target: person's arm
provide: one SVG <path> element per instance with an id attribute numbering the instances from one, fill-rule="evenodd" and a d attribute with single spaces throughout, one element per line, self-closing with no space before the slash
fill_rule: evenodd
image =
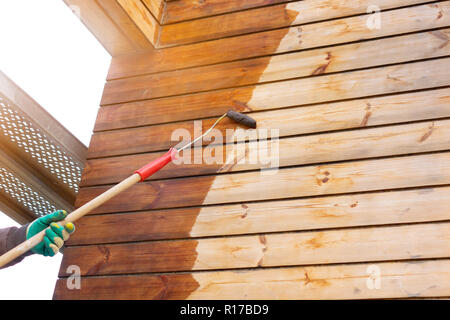
<path id="1" fill-rule="evenodd" d="M 15 227 L 6 228 L 4 229 L 0 229 L 0 255 L 2 255 L 26 240 L 26 233 L 28 225 L 26 225 L 19 228 Z M 10 264 L 5 266 L 5 268 L 16 264 L 20 262 L 27 256 L 28 256 L 34 253 L 30 251 L 13 260 Z"/>
<path id="2" fill-rule="evenodd" d="M 0 255 L 2 255 L 36 234 L 45 229 L 46 229 L 45 235 L 43 240 L 28 252 L 22 255 L 4 267 L 9 267 L 22 261 L 25 257 L 35 253 L 47 256 L 53 256 L 58 252 L 70 235 L 75 229 L 74 225 L 70 222 L 62 226 L 55 222 L 63 220 L 67 216 L 67 212 L 62 209 L 51 214 L 41 217 L 30 223 L 19 228 L 15 227 L 0 229 Z"/>

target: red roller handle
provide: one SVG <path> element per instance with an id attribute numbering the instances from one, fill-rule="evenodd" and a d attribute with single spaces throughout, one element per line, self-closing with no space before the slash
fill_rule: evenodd
<path id="1" fill-rule="evenodd" d="M 141 182 L 145 180 L 168 164 L 168 163 L 172 161 L 172 157 L 177 153 L 177 149 L 171 148 L 166 154 L 159 158 L 154 160 L 140 169 L 134 172 L 138 174 L 139 174 L 141 178 Z"/>

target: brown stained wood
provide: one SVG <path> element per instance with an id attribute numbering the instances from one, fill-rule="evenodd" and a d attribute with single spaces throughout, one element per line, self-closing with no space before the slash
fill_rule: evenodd
<path id="1" fill-rule="evenodd" d="M 125 173 L 124 167 L 137 165 L 171 146 L 169 135 L 176 128 L 192 129 L 192 119 L 204 119 L 203 128 L 229 108 L 250 113 L 262 128 L 281 128 L 282 167 L 273 175 L 265 175 L 258 171 L 242 172 L 260 167 L 244 164 L 177 166 L 163 171 L 152 180 L 137 185 L 80 221 L 79 234 L 69 241 L 60 274 L 67 277 L 66 265 L 81 262 L 83 272 L 92 276 L 82 278 L 82 290 L 68 291 L 63 278 L 58 282 L 54 297 L 99 298 L 205 299 L 213 297 L 251 299 L 269 297 L 281 298 L 322 297 L 372 298 L 449 296 L 448 279 L 448 232 L 450 228 L 446 210 L 450 178 L 447 174 L 450 152 L 412 155 L 417 153 L 447 149 L 447 123 L 449 100 L 449 79 L 446 72 L 449 58 L 434 59 L 447 54 L 448 33 L 441 30 L 422 32 L 410 51 L 406 38 L 419 36 L 413 32 L 449 26 L 450 0 L 387 11 L 384 5 L 381 9 L 382 29 L 369 30 L 366 25 L 368 15 L 333 20 L 333 6 L 310 11 L 306 18 L 316 22 L 302 26 L 255 33 L 159 50 L 115 59 L 110 73 L 113 77 L 140 77 L 116 82 L 117 96 L 100 111 L 96 131 L 121 129 L 95 133 L 90 150 L 111 158 L 90 160 L 95 164 L 84 173 L 97 183 L 111 184 Z M 382 290 L 368 290 L 368 269 L 375 264 L 382 268 Z M 82 187 L 77 204 L 82 204 L 111 186 Z M 400 39 L 401 47 L 389 38 L 379 40 L 386 46 L 364 47 L 373 42 L 364 40 L 405 34 L 412 33 Z M 212 21 L 253 14 L 264 7 L 215 17 Z M 188 32 L 179 39 L 208 36 L 216 32 L 212 29 Z M 191 270 L 208 270 L 267 267 L 259 270 L 187 273 Z M 361 1 L 347 1 L 339 9 L 354 15 L 353 3 L 361 6 Z M 295 53 L 296 57 L 282 53 L 354 42 L 358 43 Z M 345 265 L 282 268 L 283 265 L 323 264 L 345 263 Z M 182 274 L 132 275 L 140 272 L 187 272 Z M 381 260 L 421 260 L 414 263 L 385 263 Z M 227 32 L 248 27 L 230 25 L 221 28 Z M 287 4 L 309 5 L 322 2 L 306 0 Z M 365 129 L 370 126 L 410 122 L 414 123 Z M 224 122 L 218 129 L 235 128 L 230 122 Z M 263 17 L 255 28 L 267 28 Z M 309 78 L 261 84 L 313 75 Z M 394 63 L 403 64 L 380 68 L 376 66 Z M 389 5 L 400 7 L 400 1 L 390 1 Z M 411 63 L 406 62 L 429 58 L 434 60 Z M 354 56 L 370 57 L 365 63 Z M 396 157 L 362 160 L 387 155 Z M 338 133 L 330 131 L 359 128 Z M 297 64 L 310 59 L 310 65 Z M 257 58 L 275 53 L 279 56 Z M 151 151 L 151 154 L 128 155 Z M 347 71 L 375 67 L 369 70 Z M 96 140 L 100 133 L 104 141 Z M 160 72 L 157 77 L 147 75 Z M 325 162 L 351 160 L 339 163 Z"/>
<path id="2" fill-rule="evenodd" d="M 344 99 L 360 98 L 369 95 L 375 95 L 430 88 L 450 85 L 450 78 L 445 68 L 450 62 L 450 58 L 440 59 L 371 69 L 304 79 L 292 80 L 236 89 L 198 94 L 192 99 L 193 96 L 166 98 L 165 102 L 170 101 L 175 106 L 183 105 L 184 112 L 189 112 L 189 104 L 179 103 L 189 97 L 196 102 L 200 96 L 203 100 L 197 107 L 201 106 L 205 109 L 209 106 L 223 109 L 225 113 L 229 106 L 236 105 L 240 102 L 246 105 L 248 109 L 254 111 L 288 107 Z M 160 150 L 164 150 L 171 141 L 166 138 L 170 137 L 177 124 L 165 125 L 169 130 L 167 135 L 152 138 L 152 132 L 156 130 L 151 127 L 143 127 L 113 131 L 97 132 L 92 137 L 89 150 L 88 158 L 102 157 Z M 366 124 L 363 118 L 360 125 L 364 126 Z"/>
<path id="3" fill-rule="evenodd" d="M 450 46 L 446 45 L 450 38 L 450 28 L 437 31 L 427 32 L 359 43 L 288 54 L 272 57 L 268 57 L 246 60 L 203 67 L 187 69 L 113 81 L 107 83 L 103 94 L 106 100 L 139 100 L 143 98 L 147 99 L 219 89 L 294 78 L 377 66 L 445 56 L 450 54 Z"/>
<path id="4" fill-rule="evenodd" d="M 366 158 L 444 150 L 450 150 L 450 120 L 437 120 L 396 126 L 313 135 L 280 139 L 278 143 L 278 149 L 279 159 L 273 164 L 280 167 Z M 244 171 L 270 167 L 270 163 L 264 159 L 264 155 L 270 156 L 275 150 L 271 144 L 264 144 L 253 141 L 241 147 L 233 147 L 229 145 L 211 145 L 199 150 L 191 150 L 187 156 L 180 154 L 183 160 L 178 163 L 171 163 L 150 178 L 150 180 L 178 177 Z M 82 186 L 117 183 L 129 176 L 132 171 L 162 156 L 165 153 L 157 153 L 145 154 L 88 160 L 84 172 Z M 251 162 L 253 155 L 259 162 Z M 201 160 L 201 164 L 194 161 L 196 157 Z M 450 103 L 447 109 L 450 114 Z"/>
<path id="5" fill-rule="evenodd" d="M 449 296 L 450 260 L 423 260 L 425 261 L 371 263 L 328 266 L 316 266 L 238 271 L 207 272 L 186 274 L 151 275 L 100 277 L 81 277 L 81 290 L 71 290 L 67 289 L 67 279 L 58 279 L 53 299 L 202 299 L 317 299 L 359 299 L 382 298 L 432 297 Z M 380 289 L 376 289 L 377 277 L 370 278 L 372 274 L 379 270 L 381 274 L 380 281 Z"/>
<path id="6" fill-rule="evenodd" d="M 344 227 L 369 226 L 373 225 L 450 220 L 448 205 L 450 194 L 450 187 L 439 188 L 423 188 L 415 190 L 371 193 L 317 198 L 215 206 L 201 208 L 199 213 L 198 208 L 176 209 L 120 214 L 97 215 L 87 216 L 77 222 L 77 232 L 72 235 L 66 245 L 101 244 L 123 242 L 200 237 L 308 230 Z"/>
<path id="7" fill-rule="evenodd" d="M 197 188 L 197 189 L 201 194 L 202 192 L 204 197 L 207 193 L 208 188 L 209 189 L 211 181 L 204 181 L 204 183 L 203 187 L 199 188 Z M 280 32 L 279 35 L 280 36 L 279 41 L 285 34 L 284 30 L 283 32 Z M 275 41 L 273 42 L 274 46 L 277 46 L 279 44 Z M 188 261 L 190 258 L 192 261 L 192 257 L 187 257 Z M 180 190 L 178 191 L 182 192 L 184 191 Z M 203 188 L 203 192 L 201 189 Z M 124 203 L 125 205 L 126 207 L 126 203 Z M 194 220 L 191 221 L 194 222 Z M 164 293 L 165 292 L 161 293 L 164 294 Z M 273 38 L 272 40 L 274 40 Z"/>
<path id="8" fill-rule="evenodd" d="M 112 56 L 118 56 L 151 50 L 153 46 L 146 38 L 126 13 L 115 0 L 64 0 L 65 3 L 73 9 L 75 13 L 81 13 L 81 16 L 78 17 L 89 30 Z"/>
<path id="9" fill-rule="evenodd" d="M 181 274 L 177 275 L 145 276 L 125 277 L 103 278 L 92 278 L 88 279 L 81 277 L 81 288 L 78 290 L 69 290 L 67 287 L 67 279 L 61 279 L 57 281 L 53 298 L 57 300 L 68 299 L 93 299 L 105 299 L 109 300 L 114 299 L 128 299 L 155 299 L 153 300 L 167 299 L 182 300 L 187 298 L 191 292 L 195 291 L 199 286 L 198 282 L 189 274 Z"/>
<path id="10" fill-rule="evenodd" d="M 450 183 L 450 177 L 448 167 L 450 156 L 449 152 L 433 154 L 351 162 L 294 168 L 280 169 L 272 174 L 256 171 L 252 172 L 154 181 L 141 183 L 132 187 L 92 212 L 93 213 L 108 213 L 179 207 L 196 206 L 204 204 L 217 204 L 235 202 L 264 200 L 323 195 L 327 195 L 368 191 L 437 185 L 442 185 Z M 108 189 L 108 186 L 82 188 L 77 199 L 76 205 L 80 206 Z"/>
<path id="11" fill-rule="evenodd" d="M 448 257 L 450 253 L 450 223 L 435 223 L 398 226 L 361 228 L 342 230 L 303 232 L 279 234 L 272 234 L 192 240 L 162 241 L 119 244 L 69 247 L 64 250 L 68 252 L 62 259 L 61 271 L 66 270 L 68 266 L 76 264 L 80 267 L 81 275 L 102 275 L 201 270 L 265 267 L 376 261 L 436 258 Z M 69 274 L 62 272 L 59 276 L 68 276 Z"/>
<path id="12" fill-rule="evenodd" d="M 258 128 L 280 128 L 280 136 L 304 133 L 357 127 L 361 124 L 372 125 L 442 117 L 448 115 L 446 106 L 450 103 L 450 93 L 448 88 L 407 94 L 391 95 L 378 98 L 367 98 L 343 102 L 323 104 L 312 106 L 298 107 L 280 110 L 252 112 L 251 116 L 257 120 Z M 203 109 L 203 115 L 200 106 L 198 110 L 187 113 L 175 109 L 161 119 L 157 117 L 164 110 L 156 111 L 160 108 L 156 103 L 150 109 L 142 105 L 131 104 L 100 108 L 94 131 L 98 131 L 154 124 L 164 121 L 173 120 L 173 121 L 194 119 L 197 117 L 201 119 L 213 112 L 218 112 L 212 115 L 218 117 L 227 111 L 226 106 L 217 110 L 212 107 Z M 166 135 L 166 140 L 170 139 L 165 129 L 167 125 L 148 127 L 152 131 L 159 128 L 159 136 Z M 189 130 L 192 125 L 187 122 L 178 122 L 178 128 L 183 128 Z M 366 117 L 368 105 L 373 107 L 369 118 Z M 211 120 L 203 120 L 202 123 L 209 124 Z M 297 126 L 299 120 L 303 126 Z M 220 123 L 218 130 L 223 130 Z M 242 110 L 234 108 L 237 112 Z M 428 112 L 422 112 L 425 108 Z"/>
<path id="13" fill-rule="evenodd" d="M 143 4 L 147 7 L 150 12 L 160 25 L 162 20 L 165 8 L 165 1 L 163 0 L 142 0 Z"/>
<path id="14" fill-rule="evenodd" d="M 409 5 L 420 4 L 423 0 L 380 0 L 376 1 L 368 0 L 334 0 L 331 6 L 328 0 L 308 0 L 304 1 L 299 1 L 248 10 L 211 17 L 172 24 L 164 26 L 161 30 L 159 41 L 160 47 L 186 44 L 209 40 L 284 27 L 298 24 L 302 24 L 360 14 L 365 14 L 369 5 L 376 5 L 383 10 Z"/>
<path id="15" fill-rule="evenodd" d="M 156 47 L 158 39 L 160 27 L 156 19 L 152 15 L 141 1 L 142 0 L 116 0 L 120 5 L 126 12 L 131 19 L 154 47 Z"/>
<path id="16" fill-rule="evenodd" d="M 272 5 L 280 3 L 289 2 L 289 0 L 248 0 L 244 1 L 240 0 L 210 0 L 206 1 L 188 0 L 179 0 L 166 3 L 166 10 L 164 16 L 163 23 L 166 24 L 215 15 L 239 11 L 247 9 Z"/>
<path id="17" fill-rule="evenodd" d="M 298 12 L 287 9 L 284 3 L 279 5 L 260 8 L 211 17 L 173 24 L 163 26 L 159 40 L 159 45 L 163 47 L 193 43 L 197 42 L 223 38 L 229 36 L 238 35 L 265 30 L 268 30 L 291 25 L 296 19 Z"/>
<path id="18" fill-rule="evenodd" d="M 342 44 L 348 42 L 406 33 L 448 26 L 450 17 L 450 1 L 444 1 L 438 3 L 422 5 L 406 8 L 380 12 L 380 18 L 384 26 L 379 29 L 367 29 L 367 15 L 346 18 L 310 24 L 299 27 L 286 28 L 204 42 L 159 50 L 148 53 L 119 57 L 113 59 L 107 80 L 180 69 L 274 54 L 313 48 L 328 45 Z M 326 35 L 318 37 L 317 34 Z"/>

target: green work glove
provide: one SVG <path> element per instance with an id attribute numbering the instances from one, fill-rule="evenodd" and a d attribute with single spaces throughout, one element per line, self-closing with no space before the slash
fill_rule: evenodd
<path id="1" fill-rule="evenodd" d="M 46 256 L 50 256 L 51 257 L 55 255 L 63 245 L 65 241 L 69 238 L 69 235 L 75 231 L 75 227 L 72 222 L 67 223 L 64 227 L 56 223 L 56 221 L 61 221 L 67 216 L 67 212 L 63 210 L 60 210 L 37 219 L 28 226 L 26 236 L 26 240 L 50 226 L 50 228 L 46 230 L 44 238 L 40 243 L 31 249 L 32 252 Z"/>

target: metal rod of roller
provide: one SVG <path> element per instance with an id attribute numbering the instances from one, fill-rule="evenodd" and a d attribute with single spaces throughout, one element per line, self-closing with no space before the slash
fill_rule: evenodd
<path id="1" fill-rule="evenodd" d="M 151 162 L 137 171 L 132 175 L 108 190 L 69 214 L 64 220 L 59 222 L 62 226 L 69 222 L 74 222 L 84 216 L 109 200 L 138 182 L 143 181 L 161 169 L 172 161 L 174 154 L 179 152 L 194 144 L 194 143 L 210 133 L 219 122 L 227 116 L 234 121 L 245 126 L 252 128 L 256 128 L 256 121 L 250 117 L 246 115 L 230 110 L 215 121 L 215 123 L 203 134 L 191 142 L 179 149 L 172 148 L 163 156 Z M 5 266 L 17 258 L 31 249 L 42 241 L 45 235 L 45 229 L 39 233 L 28 239 L 1 256 L 0 257 L 0 268 Z"/>
<path id="2" fill-rule="evenodd" d="M 227 117 L 238 123 L 250 128 L 256 128 L 256 120 L 244 114 L 231 110 L 229 110 L 229 111 L 216 120 L 214 124 L 204 133 L 203 134 L 181 148 L 176 151 L 179 152 L 191 146 L 196 142 L 209 134 L 216 126 L 220 121 L 226 117 Z"/>

